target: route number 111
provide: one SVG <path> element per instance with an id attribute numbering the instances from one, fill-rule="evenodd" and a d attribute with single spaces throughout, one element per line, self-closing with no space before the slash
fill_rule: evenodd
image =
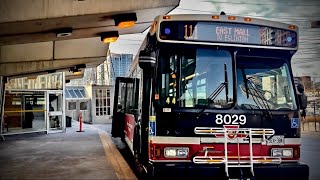
<path id="1" fill-rule="evenodd" d="M 184 28 L 184 38 L 187 39 L 198 39 L 197 34 L 197 26 L 189 25 L 185 25 Z"/>

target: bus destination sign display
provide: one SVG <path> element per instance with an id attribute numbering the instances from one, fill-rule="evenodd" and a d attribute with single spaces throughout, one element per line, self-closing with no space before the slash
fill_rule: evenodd
<path id="1" fill-rule="evenodd" d="M 166 21 L 161 23 L 160 28 L 160 38 L 163 40 L 192 41 L 210 42 L 217 43 L 229 43 L 265 46 L 287 47 L 294 48 L 297 46 L 297 34 L 293 31 L 261 26 L 255 25 L 240 24 L 234 23 L 209 22 L 181 21 Z"/>

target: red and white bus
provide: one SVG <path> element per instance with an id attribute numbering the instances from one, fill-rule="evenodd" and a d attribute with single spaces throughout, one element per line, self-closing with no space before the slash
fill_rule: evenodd
<path id="1" fill-rule="evenodd" d="M 306 99 L 303 86 L 294 84 L 291 65 L 291 58 L 298 49 L 298 26 L 254 18 L 223 15 L 166 15 L 156 17 L 146 39 L 145 47 L 140 51 L 139 58 L 133 62 L 129 77 L 120 77 L 116 79 L 112 131 L 113 137 L 121 137 L 129 146 L 140 168 L 149 175 L 156 178 L 177 177 L 182 174 L 188 177 L 215 177 L 219 179 L 238 178 L 271 179 L 308 179 L 309 173 L 309 166 L 300 162 L 301 135 L 300 130 L 300 114 L 306 107 Z"/>

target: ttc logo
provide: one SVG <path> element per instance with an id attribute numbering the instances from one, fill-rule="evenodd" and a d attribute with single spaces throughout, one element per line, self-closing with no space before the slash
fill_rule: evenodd
<path id="1" fill-rule="evenodd" d="M 240 130 L 236 130 L 239 128 L 239 125 L 223 125 L 223 126 L 227 131 L 227 137 L 230 141 L 231 140 L 238 138 L 245 138 L 249 135 L 245 132 Z M 224 136 L 224 134 L 216 134 L 215 136 L 219 138 L 225 137 Z"/>

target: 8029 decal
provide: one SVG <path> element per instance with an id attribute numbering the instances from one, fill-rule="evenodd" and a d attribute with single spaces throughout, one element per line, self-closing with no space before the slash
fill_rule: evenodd
<path id="1" fill-rule="evenodd" d="M 228 124 L 235 125 L 240 125 L 238 124 L 242 125 L 246 124 L 246 116 L 244 115 L 240 115 L 232 114 L 234 115 L 228 114 L 223 115 L 221 114 L 217 114 L 216 116 L 215 123 L 218 124 L 225 124 L 230 125 Z"/>

